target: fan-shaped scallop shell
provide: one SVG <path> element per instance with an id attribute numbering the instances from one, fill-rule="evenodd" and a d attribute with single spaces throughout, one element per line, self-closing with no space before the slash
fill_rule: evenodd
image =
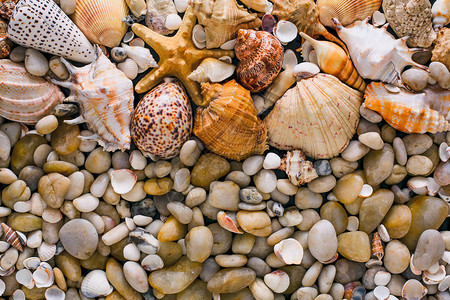
<path id="1" fill-rule="evenodd" d="M 41 77 L 34 76 L 28 73 L 22 63 L 17 63 L 13 62 L 8 59 L 2 59 L 0 62 L 0 115 L 5 118 L 14 121 L 21 122 L 27 124 L 35 124 L 41 118 L 52 113 L 55 106 L 63 101 L 64 96 L 58 87 Z"/>
<path id="2" fill-rule="evenodd" d="M 127 30 L 127 25 L 121 20 L 129 14 L 128 6 L 124 0 L 76 0 L 77 4 L 72 19 L 74 22 L 92 43 L 99 44 L 109 47 L 115 47 L 119 45 Z"/>
<path id="3" fill-rule="evenodd" d="M 105 272 L 101 270 L 93 270 L 86 275 L 83 279 L 81 283 L 81 287 L 80 288 L 83 295 L 89 298 L 94 298 L 109 295 L 113 290 L 113 288 L 108 281 L 107 276 Z"/>
<path id="4" fill-rule="evenodd" d="M 343 26 L 349 25 L 358 20 L 362 20 L 368 17 L 372 16 L 372 14 L 380 8 L 382 0 L 317 0 L 317 5 L 319 12 L 319 18 L 321 23 L 326 26 L 333 27 L 332 17 L 339 19 Z"/>
<path id="5" fill-rule="evenodd" d="M 393 93 L 386 89 L 383 83 L 373 82 L 367 86 L 365 93 L 365 107 L 380 113 L 385 121 L 398 130 L 409 133 L 422 133 L 429 132 L 433 133 L 450 130 L 450 125 L 448 120 L 450 109 L 450 90 L 446 90 L 441 88 L 437 85 L 427 87 L 419 93 L 411 93 L 401 87 L 399 93 Z"/>
<path id="6" fill-rule="evenodd" d="M 356 131 L 359 119 L 359 109 L 362 99 L 362 93 L 349 87 L 331 75 L 320 73 L 313 77 L 298 81 L 296 86 L 288 90 L 276 103 L 273 109 L 265 119 L 267 126 L 269 144 L 279 149 L 288 150 L 301 149 L 306 155 L 315 159 L 331 158 L 343 151 Z"/>
<path id="7" fill-rule="evenodd" d="M 246 158 L 253 154 L 262 154 L 268 147 L 266 142 L 267 136 L 267 130 L 265 124 L 257 116 L 256 108 L 254 107 L 250 92 L 237 83 L 234 79 L 222 85 L 205 83 L 202 84 L 202 93 L 210 102 L 208 107 L 204 108 L 198 108 L 194 126 L 194 132 L 196 136 L 200 138 L 206 147 L 211 151 L 230 159 L 237 160 L 241 160 Z"/>
<path id="8" fill-rule="evenodd" d="M 130 131 L 130 122 L 134 98 L 132 81 L 127 78 L 103 53 L 97 45 L 96 50 L 96 58 L 93 63 L 80 68 L 75 67 L 64 59 L 60 59 L 68 69 L 70 76 L 67 81 L 58 81 L 52 78 L 51 81 L 57 84 L 70 89 L 72 94 L 66 100 L 76 102 L 80 105 L 80 117 L 64 122 L 71 124 L 77 124 L 85 122 L 94 135 L 86 137 L 78 137 L 83 140 L 96 140 L 107 151 L 114 151 L 118 149 L 122 150 L 129 149 L 131 140 Z"/>
<path id="9" fill-rule="evenodd" d="M 172 158 L 178 154 L 183 144 L 189 139 L 192 128 L 192 112 L 189 100 L 183 87 L 178 81 L 171 79 L 166 79 L 166 81 L 153 89 L 139 102 L 134 112 L 131 127 L 132 138 L 137 146 L 145 156 L 154 156 L 165 159 Z"/>
<path id="10" fill-rule="evenodd" d="M 400 85 L 401 81 L 400 75 L 403 69 L 408 65 L 427 70 L 427 68 L 417 63 L 412 60 L 412 54 L 416 51 L 422 51 L 419 49 L 409 49 L 406 44 L 405 38 L 396 40 L 391 34 L 387 32 L 386 27 L 378 28 L 368 23 L 368 19 L 362 21 L 358 21 L 347 27 L 343 27 L 337 19 L 333 19 L 338 35 L 344 42 L 347 45 L 351 59 L 361 77 L 375 80 L 379 80 L 388 83 Z"/>
<path id="11" fill-rule="evenodd" d="M 14 42 L 22 46 L 36 49 L 79 62 L 86 63 L 92 62 L 94 58 L 94 48 L 88 40 L 83 34 L 59 7 L 53 0 L 20 0 L 16 5 L 8 26 L 8 37 Z"/>
<path id="12" fill-rule="evenodd" d="M 240 61 L 236 70 L 238 79 L 243 86 L 253 92 L 258 92 L 269 86 L 281 70 L 284 54 L 282 45 L 274 36 L 267 32 L 263 31 L 258 31 L 241 29 L 238 31 L 237 42 L 235 49 L 236 56 Z"/>

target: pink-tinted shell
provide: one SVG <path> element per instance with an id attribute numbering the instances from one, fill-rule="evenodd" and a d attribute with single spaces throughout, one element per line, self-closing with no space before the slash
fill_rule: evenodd
<path id="1" fill-rule="evenodd" d="M 27 72 L 23 64 L 13 62 L 8 59 L 2 59 L 0 62 L 0 115 L 7 119 L 28 124 L 35 124 L 41 118 L 51 113 L 56 105 L 62 102 L 64 96 L 58 87 L 41 77 L 33 76 Z"/>
<path id="2" fill-rule="evenodd" d="M 133 115 L 131 126 L 131 134 L 134 141 L 137 146 L 145 156 L 154 156 L 165 159 L 172 158 L 178 154 L 182 146 L 189 138 L 192 128 L 192 112 L 189 100 L 181 84 L 174 80 L 170 79 L 165 82 L 152 89 L 138 104 Z"/>

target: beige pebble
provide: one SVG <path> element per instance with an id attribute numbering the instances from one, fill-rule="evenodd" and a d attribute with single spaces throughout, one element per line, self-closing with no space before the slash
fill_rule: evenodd
<path id="1" fill-rule="evenodd" d="M 272 291 L 267 286 L 261 278 L 256 278 L 249 286 L 250 291 L 251 291 L 254 298 L 258 300 L 274 300 L 274 295 Z"/>
<path id="2" fill-rule="evenodd" d="M 182 192 L 188 188 L 190 184 L 190 173 L 189 169 L 185 168 L 181 168 L 175 173 L 174 180 L 174 184 L 173 189 L 177 191 L 178 192 Z"/>
<path id="3" fill-rule="evenodd" d="M 186 244 L 187 257 L 192 261 L 201 262 L 205 261 L 210 255 L 212 250 L 213 244 L 213 236 L 210 229 L 204 226 L 199 226 L 190 230 L 186 236 L 185 240 Z"/>
<path id="4" fill-rule="evenodd" d="M 313 192 L 308 188 L 304 187 L 300 187 L 295 196 L 295 204 L 299 209 L 318 208 L 321 206 L 322 202 L 322 196 L 318 193 Z"/>
<path id="5" fill-rule="evenodd" d="M 91 194 L 89 193 L 81 196 L 73 200 L 73 205 L 81 212 L 90 212 L 96 209 L 99 204 L 99 199 Z"/>
<path id="6" fill-rule="evenodd" d="M 158 178 L 162 178 L 170 174 L 171 170 L 172 170 L 172 166 L 170 162 L 161 160 L 161 161 L 156 162 L 154 170 L 155 174 Z"/>
<path id="7" fill-rule="evenodd" d="M 74 0 L 59 0 L 60 2 L 60 6 L 64 13 L 65 13 L 68 15 L 70 15 L 74 13 L 76 8 L 76 1 Z"/>
<path id="8" fill-rule="evenodd" d="M 244 255 L 249 253 L 252 249 L 255 243 L 255 236 L 251 234 L 247 233 L 243 233 L 245 234 L 236 234 L 233 239 L 232 246 L 232 252 L 236 254 L 242 254 Z"/>
<path id="9" fill-rule="evenodd" d="M 358 140 L 363 144 L 372 149 L 376 150 L 380 150 L 384 147 L 384 142 L 378 132 L 369 132 L 359 135 Z"/>
<path id="10" fill-rule="evenodd" d="M 294 228 L 292 227 L 285 227 L 271 234 L 267 239 L 267 244 L 270 246 L 272 246 L 287 238 L 289 238 L 294 232 Z"/>
<path id="11" fill-rule="evenodd" d="M 10 169 L 4 168 L 0 168 L 0 183 L 8 185 L 12 183 L 18 179 L 16 175 Z"/>
<path id="12" fill-rule="evenodd" d="M 387 143 L 392 143 L 394 139 L 396 136 L 396 131 L 394 128 L 387 124 L 384 124 L 381 129 L 381 136 L 384 142 L 385 141 Z"/>
<path id="13" fill-rule="evenodd" d="M 196 141 L 194 140 L 190 140 L 186 142 L 185 142 L 182 147 L 180 151 L 180 155 L 179 156 L 182 163 L 187 166 L 194 166 L 201 154 L 201 151 Z"/>
<path id="14" fill-rule="evenodd" d="M 50 145 L 46 144 L 41 144 L 43 145 L 38 146 L 35 151 L 33 155 L 33 160 L 36 165 L 37 166 L 41 168 L 42 168 L 45 163 L 47 162 L 47 158 L 52 151 L 52 147 Z"/>
<path id="15" fill-rule="evenodd" d="M 242 171 L 233 171 L 229 173 L 225 178 L 226 181 L 232 181 L 238 185 L 239 185 L 240 188 L 244 188 L 248 186 L 250 184 L 251 180 L 250 176 L 246 174 Z"/>
<path id="16" fill-rule="evenodd" d="M 393 141 L 393 147 L 395 155 L 395 158 L 399 164 L 404 166 L 406 164 L 407 160 L 407 153 L 406 148 L 404 144 L 402 139 L 398 137 L 395 137 Z"/>
<path id="17" fill-rule="evenodd" d="M 95 149 L 97 145 L 97 141 L 93 140 L 82 140 L 79 146 L 79 150 L 83 152 L 91 152 Z M 80 132 L 80 136 L 88 137 L 93 135 L 93 132 L 92 132 L 88 130 L 83 130 Z"/>
<path id="18" fill-rule="evenodd" d="M 110 230 L 107 232 L 102 236 L 102 240 L 105 244 L 109 246 L 114 244 L 118 242 L 128 236 L 129 232 L 127 225 L 123 222 Z"/>
<path id="19" fill-rule="evenodd" d="M 360 135 L 369 132 L 376 132 L 380 133 L 380 130 L 376 124 L 370 122 L 363 118 L 361 118 L 357 128 L 357 134 Z"/>
<path id="20" fill-rule="evenodd" d="M 188 207 L 192 208 L 199 205 L 205 201 L 206 199 L 206 192 L 203 188 L 197 187 L 193 189 L 187 194 L 185 201 L 185 203 Z"/>
<path id="21" fill-rule="evenodd" d="M 19 252 L 16 248 L 12 247 L 10 247 L 3 255 L 1 258 L 0 263 L 1 267 L 5 270 L 7 270 L 14 266 L 15 265 L 17 261 L 19 256 Z"/>
<path id="22" fill-rule="evenodd" d="M 208 202 L 214 207 L 221 209 L 234 211 L 238 211 L 238 204 L 240 200 L 239 193 L 240 189 L 238 185 L 233 182 L 229 181 L 222 182 L 216 181 L 211 183 L 210 188 L 210 193 L 208 198 Z"/>
<path id="23" fill-rule="evenodd" d="M 235 254 L 231 255 L 217 255 L 215 258 L 216 262 L 222 267 L 227 268 L 236 267 L 240 267 L 244 266 L 247 262 L 248 260 L 246 256 L 244 255 L 238 254 Z"/>
<path id="24" fill-rule="evenodd" d="M 382 117 L 376 112 L 372 110 L 365 107 L 364 102 L 360 107 L 360 113 L 363 118 L 372 123 L 378 123 L 382 121 Z"/>
<path id="25" fill-rule="evenodd" d="M 90 192 L 93 196 L 98 197 L 102 197 L 106 191 L 107 188 L 110 181 L 110 176 L 106 173 L 102 173 L 96 178 L 90 187 Z"/>
<path id="26" fill-rule="evenodd" d="M 318 261 L 317 261 L 308 269 L 304 276 L 302 280 L 302 285 L 306 287 L 310 287 L 314 285 L 319 276 L 323 266 L 323 264 Z"/>
<path id="27" fill-rule="evenodd" d="M 105 151 L 101 148 L 97 148 L 91 152 L 87 158 L 85 162 L 85 166 L 86 170 L 92 173 L 96 174 L 100 174 L 105 172 L 110 168 L 111 164 L 111 157 L 109 153 Z"/>
<path id="28" fill-rule="evenodd" d="M 273 170 L 261 169 L 253 178 L 253 180 L 257 189 L 262 192 L 265 193 L 270 193 L 275 190 L 275 189 L 277 185 L 277 179 L 275 174 Z"/>
<path id="29" fill-rule="evenodd" d="M 66 80 L 68 79 L 70 75 L 66 67 L 61 61 L 60 57 L 56 56 L 54 56 L 50 59 L 49 63 L 49 67 L 52 72 L 60 79 L 62 80 Z M 73 0 L 67 0 L 70 2 L 76 2 Z"/>
<path id="30" fill-rule="evenodd" d="M 416 155 L 424 153 L 427 150 L 432 146 L 433 142 L 431 137 L 425 134 L 411 134 L 404 136 L 402 139 L 408 155 Z"/>
<path id="31" fill-rule="evenodd" d="M 408 160 L 406 164 L 406 169 L 409 174 L 414 175 L 426 175 L 431 171 L 433 167 L 433 163 L 428 157 L 421 155 L 412 155 Z"/>
<path id="32" fill-rule="evenodd" d="M 144 293 L 148 291 L 149 287 L 147 274 L 140 264 L 137 263 L 132 261 L 127 261 L 123 266 L 123 272 L 125 277 L 127 281 L 133 288 L 135 290 L 140 293 Z"/>
<path id="33" fill-rule="evenodd" d="M 42 135 L 50 133 L 54 131 L 58 126 L 58 122 L 57 118 L 53 115 L 49 115 L 44 117 L 37 122 L 35 126 L 37 132 Z"/>
<path id="34" fill-rule="evenodd" d="M 270 218 L 267 213 L 260 211 L 239 211 L 236 216 L 238 222 L 241 227 L 244 231 L 257 236 L 268 236 L 272 233 L 271 222 Z"/>
<path id="35" fill-rule="evenodd" d="M 336 180 L 335 176 L 331 175 L 326 175 L 328 176 L 323 176 L 315 179 L 308 183 L 307 185 L 308 189 L 315 193 L 324 193 L 328 192 L 332 190 L 336 184 Z"/>
<path id="36" fill-rule="evenodd" d="M 429 76 L 427 72 L 423 70 L 415 68 L 410 68 L 402 73 L 401 76 L 403 82 L 413 90 L 416 91 L 420 91 L 426 87 L 428 83 Z"/>
<path id="37" fill-rule="evenodd" d="M 172 201 L 167 204 L 167 208 L 170 212 L 180 223 L 184 224 L 188 224 L 192 221 L 193 214 L 192 210 L 187 206 L 180 202 Z"/>
<path id="38" fill-rule="evenodd" d="M 290 281 L 289 277 L 287 273 L 281 270 L 277 270 L 275 271 L 265 275 L 264 278 L 264 282 L 270 289 L 276 293 L 283 293 L 289 286 Z"/>
<path id="39" fill-rule="evenodd" d="M 286 195 L 287 195 L 291 196 L 296 194 L 298 190 L 298 187 L 292 184 L 289 179 L 278 179 L 277 182 L 277 190 Z"/>
<path id="40" fill-rule="evenodd" d="M 137 202 L 143 200 L 147 195 L 147 193 L 145 189 L 145 183 L 142 181 L 138 181 L 133 187 L 130 191 L 124 194 L 120 195 L 122 198 L 130 202 Z"/>
<path id="41" fill-rule="evenodd" d="M 370 151 L 370 148 L 360 142 L 361 141 L 355 140 L 353 140 L 349 142 L 349 144 L 341 154 L 342 158 L 350 162 L 355 162 L 362 158 L 363 157 Z"/>
<path id="42" fill-rule="evenodd" d="M 302 221 L 302 216 L 299 211 L 295 206 L 291 206 L 291 207 L 285 209 L 283 216 L 279 217 L 278 219 L 281 225 L 285 227 L 295 226 L 299 225 Z"/>
<path id="43" fill-rule="evenodd" d="M 47 73 L 49 69 L 49 65 L 47 60 L 43 54 L 36 50 L 31 48 L 28 48 L 25 52 L 25 67 L 28 72 L 33 75 L 38 76 L 43 76 Z"/>
<path id="44" fill-rule="evenodd" d="M 265 157 L 260 155 L 255 155 L 245 159 L 242 165 L 242 169 L 244 173 L 250 176 L 252 176 L 259 172 L 258 171 L 262 169 Z"/>

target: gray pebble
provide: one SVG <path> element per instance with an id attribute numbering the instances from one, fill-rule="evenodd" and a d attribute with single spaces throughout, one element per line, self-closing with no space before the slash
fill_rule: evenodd
<path id="1" fill-rule="evenodd" d="M 313 166 L 319 176 L 326 176 L 331 174 L 332 172 L 331 166 L 328 160 L 318 160 L 316 161 L 315 161 Z"/>
<path id="2" fill-rule="evenodd" d="M 241 190 L 240 190 L 239 194 L 241 201 L 252 204 L 256 204 L 260 203 L 263 199 L 262 195 L 259 193 L 257 189 L 253 187 L 248 187 L 250 188 L 245 188 Z"/>

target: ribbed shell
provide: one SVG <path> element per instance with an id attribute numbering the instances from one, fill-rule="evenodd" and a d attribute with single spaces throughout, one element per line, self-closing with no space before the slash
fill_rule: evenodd
<path id="1" fill-rule="evenodd" d="M 372 254 L 374 255 L 381 261 L 384 256 L 384 251 L 380 236 L 378 232 L 375 232 L 373 236 L 372 243 Z"/>
<path id="2" fill-rule="evenodd" d="M 107 276 L 105 272 L 101 270 L 93 270 L 86 275 L 83 280 L 80 288 L 83 295 L 89 298 L 94 298 L 102 296 L 106 296 L 110 294 L 113 290 L 113 288 L 108 281 Z"/>
<path id="3" fill-rule="evenodd" d="M 265 124 L 257 116 L 257 112 L 253 104 L 250 92 L 237 83 L 234 79 L 222 85 L 206 83 L 202 84 L 202 94 L 211 101 L 207 108 L 198 108 L 195 119 L 194 130 L 195 135 L 200 138 L 206 147 L 210 150 L 229 159 L 236 160 L 242 160 L 254 154 L 262 154 L 268 147 L 266 142 L 267 136 L 267 130 Z"/>
<path id="4" fill-rule="evenodd" d="M 398 93 L 389 92 L 382 83 L 373 82 L 367 86 L 365 93 L 365 106 L 370 109 L 380 113 L 385 121 L 398 130 L 409 133 L 422 133 L 429 132 L 433 133 L 450 130 L 450 125 L 446 118 L 450 110 L 450 90 L 445 90 L 436 85 L 427 87 L 420 93 L 413 94 L 403 89 Z"/>
<path id="5" fill-rule="evenodd" d="M 192 73 L 187 76 L 188 79 L 196 81 L 201 83 L 210 81 L 211 82 L 220 82 L 232 76 L 236 68 L 234 65 L 224 62 L 214 58 L 205 58 L 200 64 Z"/>
<path id="6" fill-rule="evenodd" d="M 354 134 L 360 117 L 359 112 L 363 94 L 349 87 L 331 75 L 320 73 L 313 77 L 299 81 L 295 87 L 288 90 L 276 103 L 274 108 L 265 119 L 268 131 L 269 144 L 281 150 L 288 150 L 301 149 L 306 155 L 315 159 L 331 158 L 343 151 Z"/>
<path id="7" fill-rule="evenodd" d="M 371 17 L 373 13 L 379 9 L 381 5 L 382 0 L 317 0 L 317 4 L 319 11 L 319 18 L 321 23 L 326 26 L 333 27 L 333 23 L 331 19 L 335 18 L 339 19 L 341 23 L 345 26 L 349 25 L 358 20 L 363 20 L 368 17 Z"/>
<path id="8" fill-rule="evenodd" d="M 10 227 L 4 223 L 2 222 L 1 224 L 2 230 L 5 236 L 6 242 L 10 244 L 12 246 L 20 251 L 24 251 L 23 250 L 22 244 L 19 238 L 17 233 Z"/>
<path id="9" fill-rule="evenodd" d="M 146 157 L 152 155 L 164 159 L 172 158 L 178 154 L 183 144 L 189 139 L 192 128 L 192 112 L 189 100 L 183 87 L 178 81 L 165 79 L 167 80 L 153 89 L 139 102 L 134 112 L 131 127 L 132 138 L 137 146 Z"/>
<path id="10" fill-rule="evenodd" d="M 16 5 L 8 26 L 8 37 L 14 42 L 25 47 L 28 47 L 83 63 L 89 63 L 93 61 L 94 57 L 94 48 L 83 34 L 53 0 L 20 0 Z"/>
<path id="11" fill-rule="evenodd" d="M 274 36 L 267 32 L 263 31 L 258 31 L 241 29 L 238 31 L 237 42 L 235 48 L 236 57 L 240 60 L 236 70 L 238 79 L 243 86 L 253 92 L 258 92 L 269 86 L 281 70 L 284 54 L 283 48 L 280 42 Z"/>
<path id="12" fill-rule="evenodd" d="M 366 86 L 363 78 L 359 75 L 352 62 L 348 57 L 344 50 L 334 43 L 326 41 L 319 41 L 315 40 L 303 33 L 300 33 L 302 37 L 306 39 L 311 44 L 315 50 L 318 63 L 321 70 L 326 73 L 331 74 L 350 86 L 363 92 Z"/>
<path id="13" fill-rule="evenodd" d="M 129 149 L 131 140 L 130 131 L 130 124 L 134 98 L 133 87 L 132 81 L 127 78 L 103 53 L 98 46 L 96 48 L 96 55 L 97 57 L 93 63 L 80 68 L 75 67 L 62 58 L 61 60 L 66 66 L 71 76 L 68 80 L 63 82 L 52 79 L 52 82 L 70 89 L 71 93 L 68 99 L 78 103 L 80 107 L 80 114 L 83 119 L 72 122 L 75 124 L 86 122 L 88 127 L 95 135 L 91 137 L 83 137 L 80 139 L 86 139 L 97 140 L 100 145 L 107 151 L 114 151 L 118 149 L 122 150 Z"/>
<path id="14" fill-rule="evenodd" d="M 58 87 L 41 77 L 34 76 L 28 73 L 22 63 L 15 63 L 6 58 L 0 61 L 0 115 L 5 118 L 10 120 L 27 124 L 35 124 L 38 120 L 47 115 L 52 113 L 55 106 L 63 101 L 64 96 Z"/>
<path id="15" fill-rule="evenodd" d="M 318 177 L 317 173 L 313 166 L 312 162 L 307 160 L 303 152 L 299 150 L 295 150 L 287 152 L 281 161 L 280 169 L 286 172 L 292 184 L 299 186 L 309 182 Z"/>
<path id="16" fill-rule="evenodd" d="M 130 13 L 128 7 L 124 0 L 76 0 L 77 4 L 72 19 L 74 22 L 92 43 L 99 44 L 109 47 L 114 47 L 118 46 L 127 30 L 127 25 L 121 20 Z"/>
<path id="17" fill-rule="evenodd" d="M 438 35 L 435 46 L 434 47 L 432 51 L 432 56 L 431 60 L 433 61 L 437 61 L 443 63 L 450 71 L 450 28 L 444 28 L 446 27 L 439 29 Z"/>

